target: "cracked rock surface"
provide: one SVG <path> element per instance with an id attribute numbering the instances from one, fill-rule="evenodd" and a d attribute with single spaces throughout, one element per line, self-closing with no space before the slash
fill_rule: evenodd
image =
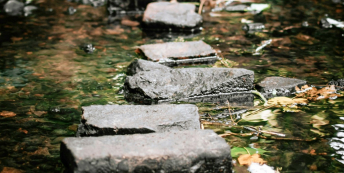
<path id="1" fill-rule="evenodd" d="M 174 69 L 166 67 L 148 71 L 138 71 L 132 76 L 127 76 L 124 87 L 125 98 L 130 101 L 146 104 L 153 104 L 165 102 L 185 101 L 209 97 L 219 97 L 232 94 L 239 96 L 243 94 L 245 98 L 249 92 L 253 87 L 254 73 L 253 71 L 241 68 L 182 68 Z M 141 60 L 145 63 L 155 63 L 152 62 Z"/>
<path id="2" fill-rule="evenodd" d="M 171 105 L 173 104 L 164 104 L 160 105 L 94 105 L 82 107 L 83 113 L 82 119 L 77 132 L 77 136 L 94 136 L 128 134 L 142 133 L 165 132 L 200 129 L 200 124 L 198 110 L 197 106 L 189 104 Z"/>
<path id="3" fill-rule="evenodd" d="M 188 130 L 184 131 L 179 131 L 164 133 L 154 133 L 146 134 L 124 135 L 78 138 L 74 137 L 66 138 L 62 141 L 60 153 L 61 159 L 68 171 L 77 173 L 82 172 L 126 172 L 130 173 L 137 172 L 182 172 L 186 173 L 195 172 L 201 173 L 205 172 L 210 173 L 216 173 L 220 172 L 227 173 L 231 173 L 231 152 L 230 147 L 223 138 L 219 137 L 216 133 L 211 130 Z"/>

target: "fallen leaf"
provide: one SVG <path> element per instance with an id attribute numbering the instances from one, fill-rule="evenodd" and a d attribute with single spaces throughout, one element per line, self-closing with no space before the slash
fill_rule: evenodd
<path id="1" fill-rule="evenodd" d="M 24 171 L 10 167 L 4 167 L 2 171 L 0 172 L 3 173 L 24 173 Z"/>
<path id="2" fill-rule="evenodd" d="M 1 113 L 0 111 L 0 116 L 7 117 L 12 117 L 16 115 L 14 112 L 6 111 L 2 111 Z"/>
<path id="3" fill-rule="evenodd" d="M 136 21 L 134 21 L 127 19 L 123 19 L 121 22 L 122 25 L 134 27 L 140 25 L 140 23 Z"/>
<path id="4" fill-rule="evenodd" d="M 21 128 L 18 129 L 19 132 L 22 132 L 26 134 L 29 132 L 26 130 L 24 130 Z"/>
<path id="5" fill-rule="evenodd" d="M 266 163 L 266 160 L 265 162 L 262 158 L 261 159 L 259 154 L 257 154 L 249 155 L 251 154 L 247 154 L 239 156 L 238 161 L 240 165 L 245 165 L 250 166 L 252 162 L 262 164 Z"/>
<path id="6" fill-rule="evenodd" d="M 296 97 L 302 98 L 306 98 L 311 101 L 314 101 L 322 99 L 334 98 L 342 96 L 342 94 L 336 93 L 336 90 L 334 85 L 332 85 L 319 89 L 319 90 L 314 87 L 310 87 L 307 85 L 303 85 L 300 90 L 298 87 L 295 87 L 295 88 L 297 92 Z"/>
<path id="7" fill-rule="evenodd" d="M 308 103 L 307 99 L 301 98 L 294 98 L 294 99 L 286 97 L 275 97 L 273 98 L 269 100 L 268 99 L 268 104 L 271 105 L 280 105 L 284 106 L 293 105 L 297 104 L 304 105 Z"/>
<path id="8" fill-rule="evenodd" d="M 46 156 L 50 155 L 49 151 L 47 147 L 41 148 L 43 147 L 38 147 L 38 149 L 34 152 L 29 152 L 28 155 L 42 155 Z"/>

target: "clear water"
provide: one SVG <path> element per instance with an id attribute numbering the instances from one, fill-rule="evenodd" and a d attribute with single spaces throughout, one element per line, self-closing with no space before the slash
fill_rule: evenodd
<path id="1" fill-rule="evenodd" d="M 0 16 L 1 45 L 0 50 L 0 115 L 0 170 L 7 170 L 11 168 L 28 172 L 64 172 L 59 156 L 60 141 L 65 137 L 74 136 L 81 116 L 81 106 L 97 104 L 128 104 L 119 92 L 123 84 L 126 66 L 137 57 L 134 47 L 143 44 L 167 41 L 180 41 L 203 40 L 221 52 L 221 56 L 234 62 L 233 66 L 255 70 L 255 82 L 267 76 L 275 76 L 294 77 L 306 80 L 313 85 L 323 85 L 333 79 L 344 78 L 344 67 L 343 30 L 335 28 L 331 29 L 320 28 L 317 23 L 325 14 L 336 19 L 344 19 L 343 5 L 327 1 L 282 1 L 278 0 L 264 1 L 271 4 L 272 8 L 261 15 L 253 15 L 249 13 L 218 13 L 222 16 L 214 17 L 204 14 L 203 31 L 199 34 L 161 39 L 152 38 L 143 33 L 139 27 L 116 24 L 108 25 L 106 7 L 93 8 L 92 6 L 62 1 L 37 1 L 40 12 L 25 18 L 9 18 L 2 14 Z M 232 136 L 225 138 L 234 147 L 249 147 L 250 144 L 268 151 L 262 156 L 271 167 L 282 168 L 282 172 L 343 172 L 343 165 L 337 160 L 341 160 L 340 152 L 343 148 L 332 148 L 329 143 L 338 140 L 340 128 L 336 129 L 331 125 L 343 123 L 343 97 L 335 100 L 324 100 L 313 102 L 301 108 L 301 112 L 283 112 L 282 108 L 275 107 L 270 109 L 276 116 L 278 125 L 275 129 L 292 137 L 305 140 L 273 140 L 260 139 L 254 143 L 247 137 Z M 242 18 L 265 23 L 267 32 L 245 35 L 241 28 L 244 25 L 240 22 Z M 314 115 L 319 115 L 329 122 L 320 127 L 323 137 L 311 130 L 317 130 L 311 122 Z M 271 46 L 265 47 L 263 56 L 254 56 L 250 54 L 262 41 L 273 38 Z M 208 113 L 215 114 L 225 109 L 215 109 L 217 105 L 199 104 L 201 114 Z M 97 50 L 92 54 L 86 54 L 79 46 L 91 42 Z M 209 126 L 205 128 L 211 128 L 220 134 L 227 130 L 236 131 L 227 127 Z M 70 5 L 79 10 L 72 16 L 64 13 Z M 302 21 L 309 21 L 310 28 L 301 28 Z M 245 168 L 237 166 L 235 172 L 245 172 Z M 315 141 L 303 141 L 315 138 Z M 264 128 L 269 125 L 263 123 Z"/>

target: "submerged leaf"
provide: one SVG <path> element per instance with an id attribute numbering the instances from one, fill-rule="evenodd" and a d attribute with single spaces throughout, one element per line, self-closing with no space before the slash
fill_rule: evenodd
<path id="1" fill-rule="evenodd" d="M 240 165 L 245 165 L 250 166 L 252 162 L 262 164 L 266 163 L 266 160 L 265 162 L 262 158 L 261 159 L 259 154 L 255 154 L 251 155 L 249 154 L 246 154 L 239 156 L 238 161 Z"/>
<path id="2" fill-rule="evenodd" d="M 12 117 L 16 115 L 16 113 L 8 111 L 2 111 L 1 113 L 0 111 L 0 116 L 7 117 Z"/>

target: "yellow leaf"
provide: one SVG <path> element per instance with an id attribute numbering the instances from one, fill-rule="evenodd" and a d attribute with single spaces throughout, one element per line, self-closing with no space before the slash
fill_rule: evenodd
<path id="1" fill-rule="evenodd" d="M 247 154 L 243 154 L 245 155 L 241 155 L 238 157 L 238 161 L 240 165 L 245 165 L 249 166 L 252 165 L 250 164 L 254 162 L 256 163 L 263 164 L 267 162 L 265 161 L 261 158 L 260 159 L 260 154 L 252 154 L 254 155 Z"/>

